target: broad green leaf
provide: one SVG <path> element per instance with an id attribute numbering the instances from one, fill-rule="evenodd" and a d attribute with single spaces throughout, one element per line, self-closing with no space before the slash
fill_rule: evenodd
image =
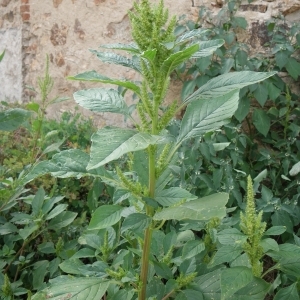
<path id="1" fill-rule="evenodd" d="M 186 289 L 186 290 L 179 291 L 181 292 L 176 296 L 175 300 L 204 300 L 202 292 L 190 289 Z"/>
<path id="2" fill-rule="evenodd" d="M 189 259 L 204 251 L 205 247 L 204 243 L 202 241 L 196 240 L 192 240 L 194 241 L 188 241 L 184 246 L 182 250 L 182 259 L 184 260 Z"/>
<path id="3" fill-rule="evenodd" d="M 253 280 L 253 277 L 252 270 L 246 267 L 232 267 L 234 268 L 230 268 L 222 270 L 221 275 L 221 298 L 222 300 L 226 300 L 236 292 L 247 285 L 248 284 Z"/>
<path id="4" fill-rule="evenodd" d="M 48 225 L 48 229 L 57 231 L 64 227 L 68 226 L 69 225 L 73 222 L 77 215 L 77 213 L 68 211 L 64 211 L 52 219 L 51 220 Z"/>
<path id="5" fill-rule="evenodd" d="M 299 295 L 297 287 L 297 282 L 296 282 L 291 285 L 287 287 L 283 288 L 280 289 L 277 293 L 274 298 L 274 300 L 299 300 Z"/>
<path id="6" fill-rule="evenodd" d="M 64 260 L 60 265 L 59 263 L 59 268 L 64 272 L 68 274 L 76 275 L 80 275 L 82 274 L 80 270 L 78 269 L 84 265 L 85 264 L 78 259 L 72 258 L 73 259 Z"/>
<path id="7" fill-rule="evenodd" d="M 261 300 L 265 299 L 265 297 L 270 287 L 270 284 L 259 278 L 254 278 L 251 282 L 231 296 L 226 299 L 227 300 Z"/>
<path id="8" fill-rule="evenodd" d="M 233 66 L 234 66 L 235 60 L 232 58 L 223 58 L 222 61 L 222 66 L 221 71 L 220 69 L 221 74 L 229 73 Z"/>
<path id="9" fill-rule="evenodd" d="M 195 137 L 200 136 L 206 133 L 217 129 L 228 122 L 228 119 L 232 117 L 238 106 L 239 94 L 239 90 L 235 90 L 225 95 L 220 96 L 213 99 L 200 99 L 189 104 L 187 108 L 181 123 L 180 133 L 178 138 L 179 144 L 184 140 Z"/>
<path id="10" fill-rule="evenodd" d="M 127 231 L 128 230 L 135 232 L 141 233 L 149 226 L 151 222 L 151 218 L 148 216 L 144 214 L 138 213 L 134 213 L 125 218 L 125 219 L 122 224 L 121 231 L 123 233 Z"/>
<path id="11" fill-rule="evenodd" d="M 226 246 L 222 246 L 215 254 L 208 265 L 210 268 L 218 265 L 224 263 L 228 263 L 232 261 L 238 257 L 241 253 L 243 251 L 242 246 L 243 245 L 224 245 Z"/>
<path id="12" fill-rule="evenodd" d="M 220 243 L 224 245 L 240 245 L 247 241 L 247 236 L 245 235 L 237 229 L 235 228 L 228 228 L 230 229 L 225 229 L 217 233 L 217 237 Z"/>
<path id="13" fill-rule="evenodd" d="M 147 151 L 135 151 L 133 154 L 133 164 L 132 168 L 134 172 L 136 172 L 138 176 L 138 180 L 142 185 L 146 185 L 147 187 L 149 180 L 149 162 L 148 155 Z"/>
<path id="14" fill-rule="evenodd" d="M 278 262 L 279 262 L 279 264 L 277 268 L 278 269 L 287 274 L 290 275 L 294 276 L 298 278 L 300 277 L 300 257 L 299 253 L 291 252 L 287 252 Z"/>
<path id="15" fill-rule="evenodd" d="M 300 171 L 300 162 L 298 162 L 294 165 L 293 165 L 292 169 L 289 171 L 290 176 L 296 176 Z"/>
<path id="16" fill-rule="evenodd" d="M 13 109 L 9 109 L 4 111 L 0 111 L 0 131 L 12 131 L 16 129 L 24 123 L 29 118 L 31 114 L 30 112 L 23 109 L 17 108 Z"/>
<path id="17" fill-rule="evenodd" d="M 153 144 L 166 143 L 163 137 L 159 136 L 154 136 L 147 133 L 141 133 L 134 130 L 118 128 L 110 128 L 102 128 L 92 135 L 92 143 L 90 156 L 90 160 L 88 164 L 87 169 L 88 170 L 94 169 L 104 165 L 110 161 L 115 160 L 119 158 L 126 153 L 146 149 L 149 145 Z"/>
<path id="18" fill-rule="evenodd" d="M 129 114 L 128 106 L 126 104 L 122 95 L 118 91 L 113 89 L 99 88 L 94 88 L 92 89 L 76 91 L 73 95 L 75 102 L 84 108 L 88 109 L 94 112 L 106 112 L 117 113 L 127 115 Z"/>
<path id="19" fill-rule="evenodd" d="M 239 72 L 234 72 L 221 75 L 216 77 L 212 79 L 202 86 L 194 93 L 186 99 L 184 101 L 185 104 L 198 100 L 202 98 L 212 98 L 219 97 L 228 93 L 242 88 L 261 81 L 274 75 L 277 72 L 265 72 L 267 73 L 248 71 L 243 71 Z"/>
<path id="20" fill-rule="evenodd" d="M 106 228 L 115 224 L 121 219 L 121 215 L 123 208 L 123 207 L 116 205 L 102 205 L 96 209 L 92 216 L 88 229 L 92 230 L 95 229 L 101 229 Z"/>
<path id="21" fill-rule="evenodd" d="M 58 205 L 47 215 L 46 220 L 49 220 L 57 216 L 58 215 L 67 208 L 68 205 L 66 204 L 60 204 Z"/>
<path id="22" fill-rule="evenodd" d="M 138 57 L 133 56 L 132 59 L 126 58 L 128 57 L 123 56 L 110 52 L 102 52 L 95 50 L 89 50 L 93 53 L 97 55 L 97 58 L 106 63 L 112 64 L 119 65 L 133 69 L 138 72 L 141 73 L 141 69 Z"/>
<path id="23" fill-rule="evenodd" d="M 3 224 L 0 227 L 0 234 L 1 236 L 15 232 L 18 232 L 18 228 L 13 224 L 9 222 L 7 222 Z"/>
<path id="24" fill-rule="evenodd" d="M 181 188 L 177 187 L 170 187 L 172 188 L 161 190 L 163 191 L 158 191 L 155 197 L 155 200 L 163 206 L 171 206 L 184 199 L 187 200 L 195 200 L 197 197 L 189 192 Z"/>
<path id="25" fill-rule="evenodd" d="M 264 83 L 260 83 L 256 85 L 258 86 L 257 87 L 253 93 L 254 96 L 261 106 L 262 108 L 268 99 L 268 90 L 265 84 Z"/>
<path id="26" fill-rule="evenodd" d="M 172 269 L 166 264 L 161 262 L 153 261 L 154 269 L 156 274 L 161 277 L 165 279 L 171 279 L 173 278 Z"/>
<path id="27" fill-rule="evenodd" d="M 277 243 L 274 239 L 268 238 L 264 239 L 263 238 L 260 242 L 260 244 L 263 248 L 263 252 L 265 253 L 270 250 L 275 251 L 279 251 L 279 248 Z"/>
<path id="28" fill-rule="evenodd" d="M 181 51 L 179 51 L 170 55 L 163 63 L 161 67 L 161 70 L 166 74 L 170 74 L 175 68 L 188 59 L 195 53 L 198 51 L 199 47 L 199 45 L 195 44 Z"/>
<path id="29" fill-rule="evenodd" d="M 228 147 L 230 144 L 229 142 L 225 142 L 223 143 L 213 143 L 213 147 L 216 152 L 219 151 L 221 151 Z"/>
<path id="30" fill-rule="evenodd" d="M 119 50 L 123 50 L 134 53 L 138 53 L 141 51 L 135 43 L 126 44 L 116 43 L 114 44 L 108 44 L 100 45 L 101 48 L 110 49 Z"/>
<path id="31" fill-rule="evenodd" d="M 285 66 L 290 76 L 292 76 L 294 80 L 297 80 L 299 75 L 300 75 L 300 64 L 295 58 L 291 57 L 290 57 L 287 62 L 286 66 Z"/>
<path id="32" fill-rule="evenodd" d="M 95 257 L 95 250 L 88 248 L 83 248 L 79 250 L 69 259 L 73 260 L 71 259 L 84 258 Z M 90 246 L 89 244 L 88 246 Z"/>
<path id="33" fill-rule="evenodd" d="M 34 232 L 39 229 L 39 226 L 36 224 L 33 224 L 29 225 L 19 230 L 19 235 L 21 236 L 24 241 Z"/>
<path id="34" fill-rule="evenodd" d="M 294 225 L 292 220 L 292 216 L 287 212 L 283 210 L 276 210 L 271 217 L 273 226 L 285 226 L 286 228 L 286 232 L 291 233 L 293 233 L 293 229 Z"/>
<path id="35" fill-rule="evenodd" d="M 268 229 L 268 230 L 264 232 L 264 235 L 280 235 L 286 231 L 286 227 L 284 226 L 272 226 L 272 227 Z"/>
<path id="36" fill-rule="evenodd" d="M 217 217 L 221 219 L 226 216 L 226 208 L 225 206 L 228 200 L 229 195 L 225 193 L 218 193 L 199 199 L 186 202 L 178 206 L 174 207 L 165 208 L 155 214 L 153 217 L 154 220 L 167 220 L 171 219 L 178 220 L 183 220 L 187 219 L 194 220 L 209 220 L 214 217 Z"/>
<path id="37" fill-rule="evenodd" d="M 289 56 L 289 52 L 287 51 L 278 51 L 275 55 L 275 59 L 277 66 L 281 69 L 287 64 Z"/>
<path id="38" fill-rule="evenodd" d="M 133 83 L 129 81 L 125 81 L 114 79 L 109 78 L 103 75 L 97 73 L 97 72 L 93 70 L 87 72 L 81 73 L 74 76 L 68 77 L 68 79 L 73 80 L 86 81 L 95 82 L 108 83 L 113 84 L 124 87 L 133 91 L 137 93 L 138 94 L 140 94 L 140 88 L 136 85 Z"/>
<path id="39" fill-rule="evenodd" d="M 256 128 L 259 132 L 265 136 L 266 136 L 269 131 L 270 127 L 270 119 L 266 112 L 263 110 L 259 109 L 255 109 L 253 113 L 252 120 L 253 118 L 253 123 Z"/>
<path id="40" fill-rule="evenodd" d="M 34 290 L 37 290 L 41 288 L 43 284 L 45 276 L 47 275 L 47 269 L 49 265 L 49 261 L 45 260 L 41 260 L 33 264 L 33 266 L 34 266 L 32 274 L 32 285 Z"/>
<path id="41" fill-rule="evenodd" d="M 193 54 L 191 58 L 199 58 L 206 57 L 212 55 L 214 51 L 223 45 L 225 41 L 220 39 L 216 40 L 202 41 L 198 43 L 199 47 L 199 51 Z"/>
<path id="42" fill-rule="evenodd" d="M 31 300 L 40 300 L 46 297 L 51 298 L 51 300 L 59 300 L 66 299 L 70 300 L 91 299 L 101 299 L 105 293 L 110 283 L 109 281 L 106 281 L 100 278 L 87 278 L 77 277 L 63 276 L 59 276 L 54 280 L 50 280 L 50 286 L 34 295 Z"/>
<path id="43" fill-rule="evenodd" d="M 221 298 L 221 289 L 220 285 L 221 273 L 222 269 L 220 267 L 219 269 L 196 278 L 195 277 L 195 282 L 200 291 L 202 292 L 204 300 L 209 300 L 211 299 L 216 300 L 220 300 Z"/>
<path id="44" fill-rule="evenodd" d="M 250 101 L 248 97 L 242 97 L 239 102 L 238 107 L 235 113 L 234 114 L 235 118 L 241 123 L 248 114 L 250 110 Z"/>

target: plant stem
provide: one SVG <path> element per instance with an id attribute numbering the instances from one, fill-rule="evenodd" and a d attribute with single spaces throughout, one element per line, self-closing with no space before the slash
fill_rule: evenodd
<path id="1" fill-rule="evenodd" d="M 167 299 L 176 291 L 174 289 L 172 290 L 162 298 L 162 300 L 166 300 Z"/>

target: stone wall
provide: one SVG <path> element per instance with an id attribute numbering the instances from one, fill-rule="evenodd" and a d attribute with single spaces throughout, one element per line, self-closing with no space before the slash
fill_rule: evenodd
<path id="1" fill-rule="evenodd" d="M 136 79 L 136 73 L 121 67 L 115 67 L 102 63 L 87 50 L 90 49 L 97 49 L 99 45 L 117 42 L 126 43 L 131 42 L 130 27 L 127 13 L 132 7 L 134 0 L 123 1 L 119 0 L 0 0 L 0 52 L 6 48 L 6 55 L 0 66 L 0 98 L 12 101 L 29 101 L 30 97 L 39 97 L 34 93 L 24 87 L 26 85 L 37 87 L 37 78 L 43 74 L 47 54 L 50 59 L 50 72 L 55 81 L 52 96 L 69 96 L 71 100 L 50 108 L 49 115 L 54 116 L 64 111 L 74 111 L 75 106 L 71 94 L 78 89 L 94 86 L 90 84 L 86 84 L 66 80 L 67 76 L 94 69 L 100 73 L 115 78 L 124 77 L 130 79 Z M 241 32 L 240 40 L 249 43 L 257 52 L 263 43 L 266 32 L 264 21 L 281 12 L 291 21 L 300 20 L 300 0 L 276 0 L 272 2 L 265 1 L 243 2 L 240 7 L 239 15 L 246 17 L 250 26 L 249 32 Z M 165 0 L 165 5 L 170 9 L 170 14 L 185 15 L 189 18 L 197 19 L 200 5 L 208 7 L 215 21 L 222 7 L 220 0 L 213 2 L 209 0 Z M 99 126 L 114 124 L 123 126 L 123 121 L 108 114 L 97 116 L 97 122 Z M 173 85 L 170 97 L 178 98 L 180 87 Z"/>

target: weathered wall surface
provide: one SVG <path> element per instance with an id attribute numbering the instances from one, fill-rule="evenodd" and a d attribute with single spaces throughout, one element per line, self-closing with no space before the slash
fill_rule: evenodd
<path id="1" fill-rule="evenodd" d="M 118 42 L 127 43 L 131 41 L 130 28 L 127 12 L 132 8 L 134 0 L 123 1 L 118 0 L 0 0 L 0 51 L 5 47 L 8 53 L 0 68 L 0 84 L 5 93 L 1 91 L 0 98 L 7 97 L 13 101 L 18 100 L 22 92 L 22 101 L 27 101 L 36 94 L 21 87 L 21 83 L 37 87 L 37 78 L 43 74 L 47 54 L 50 59 L 50 72 L 55 80 L 52 96 L 66 96 L 72 98 L 72 93 L 78 89 L 92 87 L 92 84 L 87 84 L 66 80 L 67 76 L 94 69 L 100 73 L 113 78 L 137 79 L 136 74 L 132 71 L 123 68 L 101 63 L 88 49 L 97 49 L 99 45 Z M 277 0 L 262 1 L 258 0 L 251 3 L 243 2 L 240 7 L 239 15 L 247 18 L 250 28 L 248 32 L 241 32 L 239 39 L 250 44 L 257 52 L 261 49 L 266 37 L 266 28 L 263 21 L 282 12 L 289 21 L 300 20 L 300 0 Z M 169 8 L 170 14 L 185 15 L 189 18 L 198 19 L 199 7 L 205 5 L 211 12 L 212 22 L 219 22 L 218 14 L 222 8 L 222 1 L 200 0 L 165 0 L 165 6 Z M 106 114 L 98 117 L 96 123 L 100 126 L 113 124 L 123 126 L 123 120 L 113 115 Z M 75 106 L 74 101 L 71 100 L 60 105 L 50 108 L 49 115 L 54 116 L 64 111 L 73 111 Z M 174 85 L 171 89 L 171 97 L 179 98 L 180 87 Z M 4 80 L 5 74 L 10 74 L 9 79 Z"/>

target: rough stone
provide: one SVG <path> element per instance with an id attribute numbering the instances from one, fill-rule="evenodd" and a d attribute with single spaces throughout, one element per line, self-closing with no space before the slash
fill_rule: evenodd
<path id="1" fill-rule="evenodd" d="M 51 30 L 51 34 L 50 38 L 51 42 L 54 46 L 61 45 L 65 45 L 67 41 L 67 38 L 68 28 L 66 25 L 62 24 L 60 29 L 57 23 L 55 23 L 52 28 Z"/>
<path id="2" fill-rule="evenodd" d="M 85 36 L 85 33 L 82 28 L 80 21 L 77 19 L 75 19 L 74 30 L 75 33 L 77 33 L 79 38 L 83 40 Z"/>
<path id="3" fill-rule="evenodd" d="M 259 46 L 262 46 L 268 42 L 269 42 L 269 37 L 267 27 L 265 23 L 257 21 L 258 22 L 253 22 L 251 25 L 250 33 L 250 37 L 249 42 L 252 48 L 255 49 Z"/>
<path id="4" fill-rule="evenodd" d="M 240 5 L 239 9 L 242 11 L 252 11 L 256 12 L 265 13 L 267 10 L 268 6 L 263 4 L 242 4 L 244 5 Z"/>
<path id="5" fill-rule="evenodd" d="M 53 5 L 55 8 L 59 8 L 57 7 L 61 4 L 63 0 L 53 0 Z"/>
<path id="6" fill-rule="evenodd" d="M 7 7 L 11 0 L 2 0 L 1 6 L 3 7 Z"/>

